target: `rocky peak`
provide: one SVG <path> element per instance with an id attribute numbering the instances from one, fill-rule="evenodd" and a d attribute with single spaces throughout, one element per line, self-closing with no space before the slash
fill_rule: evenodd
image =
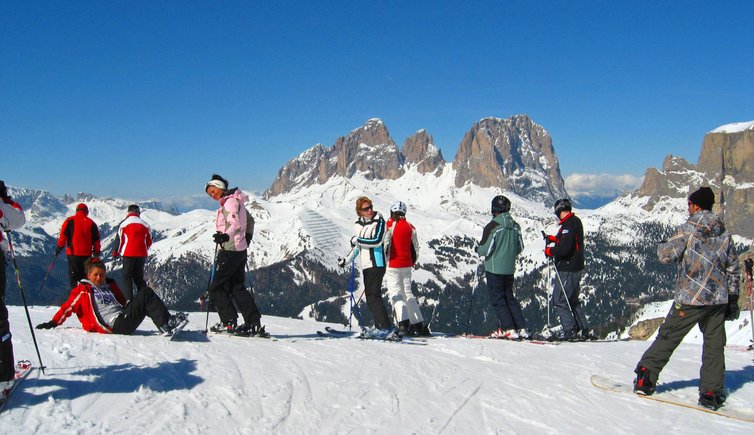
<path id="1" fill-rule="evenodd" d="M 407 164 L 412 164 L 416 166 L 418 172 L 423 174 L 428 173 L 433 173 L 437 174 L 444 166 L 445 162 L 439 148 L 435 146 L 433 137 L 424 129 L 418 131 L 413 135 L 406 139 L 402 149 L 402 153 Z"/>
<path id="2" fill-rule="evenodd" d="M 528 198 L 550 201 L 567 196 L 550 136 L 543 127 L 535 123 L 526 115 L 517 115 L 507 119 L 495 118 L 485 118 L 475 123 L 462 139 L 452 167 L 456 170 L 456 186 L 460 187 L 469 182 L 485 187 L 496 186 Z"/>
<path id="3" fill-rule="evenodd" d="M 644 179 L 642 184 L 636 193 L 640 196 L 649 196 L 650 199 L 644 208 L 649 210 L 663 197 L 669 197 L 674 198 L 687 196 L 689 192 L 689 183 L 692 178 L 699 180 L 704 179 L 704 174 L 700 173 L 695 166 L 683 158 L 671 155 L 667 155 L 663 162 L 662 170 L 660 171 L 653 167 L 648 168 L 645 174 Z"/>

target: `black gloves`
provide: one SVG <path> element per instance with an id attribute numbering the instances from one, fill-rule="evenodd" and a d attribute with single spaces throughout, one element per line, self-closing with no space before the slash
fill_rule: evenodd
<path id="1" fill-rule="evenodd" d="M 350 240 L 350 245 L 352 248 L 356 246 L 357 242 L 357 236 L 353 236 Z"/>
<path id="2" fill-rule="evenodd" d="M 344 258 L 338 258 L 337 261 L 338 266 L 342 268 L 344 268 L 346 263 Z"/>
<path id="3" fill-rule="evenodd" d="M 57 256 L 62 251 L 64 247 L 58 246 L 57 246 L 55 250 L 55 255 Z"/>
<path id="4" fill-rule="evenodd" d="M 729 321 L 738 320 L 740 313 L 740 309 L 738 303 L 739 295 L 735 294 L 728 294 L 728 303 L 726 309 L 725 321 Z"/>
<path id="5" fill-rule="evenodd" d="M 229 235 L 218 231 L 213 236 L 214 243 L 218 244 L 222 244 L 229 241 L 230 239 Z"/>
<path id="6" fill-rule="evenodd" d="M 39 324 L 36 327 L 36 329 L 52 329 L 58 326 L 55 322 L 51 320 L 51 321 Z"/>

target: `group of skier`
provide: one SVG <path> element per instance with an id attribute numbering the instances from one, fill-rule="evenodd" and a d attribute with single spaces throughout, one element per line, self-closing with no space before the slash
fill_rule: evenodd
<path id="1" fill-rule="evenodd" d="M 704 335 L 699 404 L 716 410 L 723 404 L 725 328 L 724 321 L 738 318 L 739 268 L 731 237 L 725 228 L 722 216 L 711 213 L 715 198 L 710 187 L 703 187 L 688 196 L 689 218 L 670 239 L 658 245 L 660 262 L 677 264 L 678 272 L 674 304 L 659 331 L 656 339 L 637 363 L 634 391 L 639 394 L 653 395 L 660 373 L 675 349 L 692 327 L 699 325 Z M 152 242 L 149 225 L 141 219 L 139 207 L 131 204 L 118 232 L 119 243 L 112 256 L 124 258 L 125 293 L 114 281 L 106 277 L 97 225 L 88 217 L 88 207 L 83 203 L 76 206 L 76 214 L 63 222 L 55 254 L 66 248 L 71 295 L 50 321 L 37 325 L 38 329 L 54 328 L 75 312 L 87 332 L 131 334 L 147 315 L 167 335 L 180 322 L 185 321 L 185 313 L 170 314 L 164 304 L 144 279 L 145 258 Z M 411 288 L 413 269 L 417 262 L 419 247 L 416 228 L 406 219 L 407 207 L 401 200 L 392 204 L 388 221 L 375 209 L 371 199 L 362 195 L 355 202 L 356 216 L 350 252 L 336 263 L 342 268 L 359 257 L 367 305 L 374 320 L 374 328 L 364 328 L 364 334 L 373 337 L 427 336 L 431 333 Z M 244 204 L 249 197 L 215 173 L 205 186 L 205 192 L 219 203 L 212 239 L 216 246 L 211 279 L 207 294 L 219 314 L 220 322 L 212 327 L 212 331 L 268 336 L 261 323 L 261 316 L 253 296 L 244 283 L 248 247 L 253 233 L 253 221 Z M 484 227 L 476 252 L 484 258 L 484 269 L 489 298 L 499 326 L 489 335 L 494 338 L 530 339 L 520 305 L 514 294 L 515 261 L 524 248 L 520 225 L 510 215 L 511 203 L 507 197 L 498 194 L 491 201 L 492 220 Z M 585 263 L 583 226 L 568 199 L 560 199 L 553 205 L 560 227 L 556 235 L 542 234 L 545 241 L 544 253 L 554 271 L 552 300 L 561 321 L 560 330 L 551 339 L 572 341 L 592 338 L 580 301 L 580 282 Z M 2 266 L 0 280 L 0 392 L 13 384 L 13 355 L 7 309 L 4 304 L 5 270 Z M 0 225 L 5 232 L 22 227 L 25 222 L 23 210 L 8 195 L 4 183 L 0 181 Z M 381 289 L 384 277 L 392 310 L 391 317 L 383 302 Z M 7 236 L 0 232 L 0 260 L 4 260 L 4 252 L 10 248 Z M 238 325 L 238 310 L 245 321 Z"/>

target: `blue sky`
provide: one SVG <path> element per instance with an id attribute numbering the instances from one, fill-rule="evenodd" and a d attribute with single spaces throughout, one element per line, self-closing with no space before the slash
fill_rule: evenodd
<path id="1" fill-rule="evenodd" d="M 397 144 L 424 127 L 451 161 L 464 134 L 479 118 L 526 113 L 551 133 L 564 177 L 574 174 L 642 175 L 648 166 L 660 166 L 666 154 L 676 154 L 696 163 L 704 133 L 726 123 L 754 120 L 754 59 L 752 55 L 754 2 L 560 1 L 437 2 L 421 1 L 220 1 L 88 1 L 44 2 L 4 0 L 0 3 L 0 146 L 6 153 L 0 165 L 0 178 L 12 185 L 45 189 L 57 194 L 83 192 L 134 199 L 163 198 L 200 194 L 212 171 L 249 190 L 265 190 L 284 163 L 318 142 L 328 146 L 371 117 L 382 117 Z"/>

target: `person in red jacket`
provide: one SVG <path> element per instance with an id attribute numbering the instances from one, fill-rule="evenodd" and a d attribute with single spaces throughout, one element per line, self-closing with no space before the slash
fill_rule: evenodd
<path id="1" fill-rule="evenodd" d="M 186 313 L 170 314 L 162 300 L 151 288 L 147 287 L 138 292 L 135 298 L 127 302 L 115 281 L 106 277 L 106 269 L 104 263 L 96 256 L 85 261 L 86 279 L 81 280 L 50 321 L 37 325 L 36 329 L 51 329 L 63 324 L 72 313 L 76 314 L 84 330 L 91 332 L 129 335 L 134 332 L 147 315 L 164 335 L 170 335 L 174 328 L 186 318 Z"/>
<path id="2" fill-rule="evenodd" d="M 152 242 L 150 227 L 140 216 L 140 209 L 138 205 L 133 204 L 128 206 L 128 213 L 126 219 L 121 223 L 118 233 L 118 247 L 112 254 L 114 258 L 121 257 L 123 266 L 122 270 L 123 288 L 123 294 L 127 300 L 131 300 L 134 294 L 132 285 L 136 284 L 136 290 L 140 291 L 148 285 L 144 277 L 144 271 L 147 254 Z"/>
<path id="3" fill-rule="evenodd" d="M 388 265 L 385 277 L 388 291 L 388 295 L 393 307 L 393 311 L 401 335 L 427 336 L 431 335 L 428 326 L 424 324 L 424 319 L 417 301 L 411 290 L 412 278 L 412 271 L 417 259 L 419 246 L 415 227 L 406 220 L 407 205 L 400 200 L 391 205 L 391 216 L 386 225 L 389 231 L 386 236 L 388 247 Z"/>
<path id="4" fill-rule="evenodd" d="M 77 205 L 75 215 L 67 218 L 62 225 L 55 253 L 57 255 L 61 252 L 63 248 L 66 248 L 68 266 L 69 282 L 71 288 L 76 287 L 79 281 L 85 277 L 84 262 L 89 258 L 93 256 L 97 257 L 101 256 L 100 234 L 97 225 L 88 216 L 89 211 L 86 204 L 81 203 Z"/>

